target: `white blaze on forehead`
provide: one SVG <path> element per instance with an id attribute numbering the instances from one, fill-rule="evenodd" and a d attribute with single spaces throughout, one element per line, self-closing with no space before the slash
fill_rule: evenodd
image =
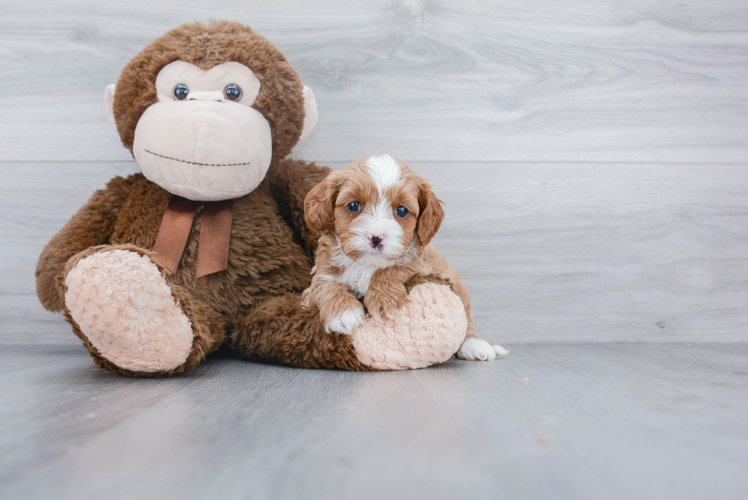
<path id="1" fill-rule="evenodd" d="M 380 196 L 385 189 L 401 182 L 401 167 L 391 156 L 384 154 L 382 155 L 375 155 L 368 157 L 365 163 L 370 176 L 379 190 Z"/>
<path id="2" fill-rule="evenodd" d="M 375 204 L 367 206 L 364 216 L 368 216 L 371 218 L 368 219 L 371 224 L 369 228 L 370 231 L 385 231 L 386 228 L 393 227 L 401 228 L 399 224 L 395 225 L 390 224 L 390 221 L 394 222 L 393 207 L 386 196 L 382 196 Z"/>

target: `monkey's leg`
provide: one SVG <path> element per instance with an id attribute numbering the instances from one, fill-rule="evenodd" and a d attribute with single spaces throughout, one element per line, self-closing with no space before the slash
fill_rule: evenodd
<path id="1" fill-rule="evenodd" d="M 224 323 L 220 315 L 176 285 L 169 283 L 169 272 L 147 251 L 131 245 L 105 245 L 91 248 L 72 257 L 58 277 L 58 286 L 64 301 L 66 317 L 97 363 L 105 369 L 131 376 L 165 376 L 189 370 L 201 362 L 205 356 L 219 347 L 225 338 Z"/>
<path id="2" fill-rule="evenodd" d="M 500 345 L 491 343 L 478 338 L 474 328 L 470 303 L 470 298 L 466 289 L 460 282 L 456 283 L 444 278 L 435 276 L 427 276 L 425 277 L 416 275 L 406 283 L 406 289 L 410 290 L 414 287 L 427 282 L 446 285 L 457 294 L 464 306 L 468 321 L 467 331 L 464 339 L 460 347 L 455 356 L 460 359 L 482 361 L 492 361 L 498 357 L 507 355 L 509 351 Z"/>
<path id="3" fill-rule="evenodd" d="M 351 334 L 325 333 L 316 308 L 302 309 L 300 295 L 287 295 L 266 300 L 237 321 L 231 339 L 231 348 L 243 357 L 264 359 L 299 367 L 318 368 L 333 368 L 357 371 L 370 370 L 391 370 L 420 368 L 447 361 L 459 348 L 465 337 L 467 320 L 461 301 L 447 286 L 424 282 L 410 290 L 407 302 L 393 317 L 380 322 L 368 316 Z"/>

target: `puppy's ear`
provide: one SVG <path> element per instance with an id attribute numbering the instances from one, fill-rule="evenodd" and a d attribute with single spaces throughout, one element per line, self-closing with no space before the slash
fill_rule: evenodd
<path id="1" fill-rule="evenodd" d="M 417 223 L 417 235 L 420 244 L 424 246 L 428 244 L 437 232 L 444 218 L 445 214 L 441 201 L 434 195 L 429 184 L 425 180 L 420 185 L 419 202 L 420 211 Z"/>
<path id="2" fill-rule="evenodd" d="M 304 205 L 305 220 L 309 229 L 316 234 L 319 235 L 329 232 L 333 229 L 335 199 L 337 194 L 337 177 L 335 173 L 332 173 L 324 180 L 318 184 L 306 195 Z"/>

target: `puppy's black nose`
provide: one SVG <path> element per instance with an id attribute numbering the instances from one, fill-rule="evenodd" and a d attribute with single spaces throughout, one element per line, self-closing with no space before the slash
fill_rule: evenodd
<path id="1" fill-rule="evenodd" d="M 370 239 L 371 245 L 375 248 L 379 247 L 382 243 L 382 239 L 378 236 L 372 236 Z"/>

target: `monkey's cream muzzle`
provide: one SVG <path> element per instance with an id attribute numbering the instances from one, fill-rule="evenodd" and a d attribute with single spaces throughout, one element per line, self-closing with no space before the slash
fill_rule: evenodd
<path id="1" fill-rule="evenodd" d="M 137 123 L 133 145 L 133 154 L 145 177 L 173 194 L 195 201 L 218 201 L 241 197 L 253 191 L 264 179 L 272 158 L 272 133 L 267 119 L 252 106 L 260 91 L 261 83 L 249 68 L 237 62 L 227 62 L 205 70 L 184 61 L 175 61 L 162 68 L 156 79 L 157 102 L 148 107 Z M 314 95 L 309 87 L 304 87 L 305 118 L 301 138 L 309 134 L 317 122 L 317 109 Z M 105 94 L 109 119 L 115 124 L 113 108 L 115 85 L 109 85 Z M 225 93 L 229 88 L 240 89 L 238 95 Z"/>
<path id="2" fill-rule="evenodd" d="M 241 197 L 253 191 L 263 180 L 271 162 L 272 152 L 272 137 L 268 122 L 256 109 L 236 103 L 216 100 L 214 94 L 221 98 L 221 92 L 195 92 L 197 98 L 187 101 L 158 102 L 147 109 L 137 124 L 133 148 L 134 156 L 145 177 L 172 193 L 196 201 L 215 201 Z"/>

